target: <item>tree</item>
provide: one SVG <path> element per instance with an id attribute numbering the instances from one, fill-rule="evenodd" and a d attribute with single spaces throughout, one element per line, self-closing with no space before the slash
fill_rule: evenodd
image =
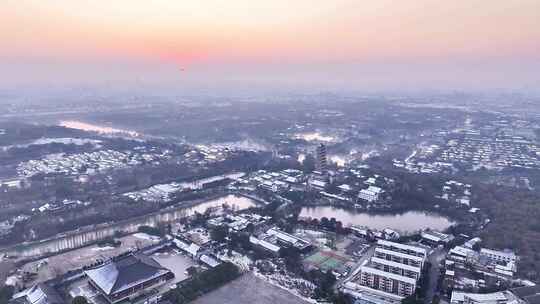
<path id="1" fill-rule="evenodd" d="M 306 275 L 306 279 L 312 282 L 317 286 L 314 292 L 314 297 L 317 299 L 326 299 L 332 302 L 337 302 L 336 295 L 333 288 L 336 281 L 336 277 L 329 271 L 323 272 L 319 270 L 310 270 Z"/>
<path id="2" fill-rule="evenodd" d="M 419 300 L 415 294 L 412 295 L 405 298 L 401 301 L 401 304 L 421 304 L 424 302 L 421 300 Z"/>
<path id="3" fill-rule="evenodd" d="M 193 266 L 191 266 L 186 269 L 186 270 L 189 276 L 192 276 L 196 274 L 197 272 L 197 268 Z"/>
<path id="4" fill-rule="evenodd" d="M 167 292 L 164 296 L 164 298 L 170 300 L 172 303 L 177 304 L 187 303 L 192 301 L 199 296 L 209 292 L 239 277 L 241 273 L 238 268 L 233 264 L 227 262 L 221 264 L 214 268 L 201 272 L 195 274 L 190 278 L 182 282 L 174 289 Z"/>
<path id="5" fill-rule="evenodd" d="M 316 161 L 313 155 L 309 154 L 307 154 L 303 162 L 302 161 L 303 169 L 304 173 L 310 173 L 315 170 L 315 165 Z"/>
<path id="6" fill-rule="evenodd" d="M 297 248 L 291 247 L 285 247 L 280 249 L 280 255 L 284 260 L 286 268 L 289 271 L 296 274 L 300 273 L 304 270 L 303 269 L 301 261 L 301 256 L 300 252 Z"/>
<path id="7" fill-rule="evenodd" d="M 88 304 L 88 302 L 86 298 L 82 296 L 77 296 L 72 300 L 72 304 Z"/>
<path id="8" fill-rule="evenodd" d="M 345 294 L 340 292 L 331 297 L 331 302 L 335 304 L 347 304 L 352 303 L 351 299 Z"/>
<path id="9" fill-rule="evenodd" d="M 144 225 L 139 227 L 138 228 L 138 232 L 144 233 L 155 236 L 161 236 L 161 232 L 160 229 L 153 227 Z"/>
<path id="10" fill-rule="evenodd" d="M 0 288 L 0 303 L 5 304 L 3 303 L 8 303 L 8 302 L 11 298 L 14 292 L 14 288 L 15 287 L 6 285 L 6 286 Z"/>
<path id="11" fill-rule="evenodd" d="M 212 240 L 219 242 L 223 242 L 227 236 L 228 234 L 228 228 L 225 226 L 219 226 L 211 230 L 210 231 L 210 236 Z"/>

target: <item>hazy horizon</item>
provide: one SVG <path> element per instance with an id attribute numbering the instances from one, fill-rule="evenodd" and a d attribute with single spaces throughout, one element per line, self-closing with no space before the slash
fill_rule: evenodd
<path id="1" fill-rule="evenodd" d="M 145 87 L 149 89 L 172 88 L 179 90 L 271 89 L 275 88 L 313 90 L 477 90 L 508 89 L 537 91 L 540 86 L 540 2 L 531 0 L 517 1 L 463 1 L 445 2 L 424 0 L 403 2 L 388 1 L 364 2 L 347 0 L 331 1 L 284 1 L 258 2 L 238 0 L 232 1 L 135 1 L 93 2 L 57 0 L 44 2 L 6 0 L 0 12 L 3 26 L 0 30 L 0 88 L 86 86 L 124 86 Z"/>

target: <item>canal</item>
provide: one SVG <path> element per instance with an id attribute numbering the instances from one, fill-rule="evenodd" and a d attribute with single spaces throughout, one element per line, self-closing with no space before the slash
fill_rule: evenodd
<path id="1" fill-rule="evenodd" d="M 158 224 L 167 223 L 199 213 L 203 213 L 210 209 L 221 208 L 224 204 L 233 210 L 243 210 L 258 205 L 255 200 L 243 196 L 232 194 L 224 196 L 200 202 L 186 206 L 181 205 L 173 208 L 162 210 L 158 212 L 116 223 L 101 224 L 89 227 L 83 227 L 76 231 L 67 232 L 53 238 L 34 242 L 20 244 L 0 250 L 0 254 L 5 254 L 12 257 L 33 258 L 52 254 L 77 248 L 91 244 L 103 239 L 114 236 L 117 232 L 130 233 L 137 232 L 140 226 L 157 226 Z"/>

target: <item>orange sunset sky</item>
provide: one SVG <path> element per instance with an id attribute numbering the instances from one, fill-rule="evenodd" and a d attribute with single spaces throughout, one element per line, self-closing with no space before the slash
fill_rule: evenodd
<path id="1" fill-rule="evenodd" d="M 472 0 L 438 1 L 432 0 L 378 1 L 348 0 L 274 0 L 270 1 L 244 0 L 115 0 L 104 1 L 60 0 L 2 0 L 0 4 L 0 66 L 5 72 L 0 77 L 0 84 L 11 85 L 22 83 L 97 83 L 101 81 L 130 81 L 135 77 L 150 82 L 180 85 L 214 83 L 247 83 L 370 88 L 395 88 L 401 85 L 420 88 L 439 87 L 471 87 L 532 86 L 539 85 L 540 51 L 540 0 Z"/>

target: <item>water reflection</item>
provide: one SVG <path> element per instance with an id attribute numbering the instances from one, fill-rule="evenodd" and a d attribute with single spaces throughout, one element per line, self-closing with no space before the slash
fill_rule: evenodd
<path id="1" fill-rule="evenodd" d="M 294 138 L 298 139 L 302 139 L 309 142 L 312 141 L 330 142 L 335 140 L 335 138 L 331 136 L 327 136 L 322 134 L 318 132 L 313 132 L 311 133 L 300 133 L 295 135 Z"/>
<path id="2" fill-rule="evenodd" d="M 422 212 L 411 211 L 401 214 L 392 214 L 377 215 L 357 212 L 340 208 L 336 208 L 329 206 L 319 206 L 315 207 L 303 207 L 300 214 L 301 217 L 307 217 L 319 219 L 325 217 L 329 219 L 333 217 L 338 221 L 342 222 L 344 226 L 356 225 L 361 226 L 365 226 L 372 229 L 380 230 L 385 228 L 389 228 L 404 233 L 409 233 L 428 228 L 439 230 L 443 230 L 454 224 L 448 218 L 434 214 L 430 214 Z"/>
<path id="3" fill-rule="evenodd" d="M 78 121 L 66 120 L 68 121 L 60 121 L 59 125 L 64 127 L 81 130 L 85 131 L 96 132 L 104 134 L 125 134 L 131 136 L 139 136 L 138 132 L 133 131 L 118 129 L 110 127 L 96 125 L 82 122 Z"/>

